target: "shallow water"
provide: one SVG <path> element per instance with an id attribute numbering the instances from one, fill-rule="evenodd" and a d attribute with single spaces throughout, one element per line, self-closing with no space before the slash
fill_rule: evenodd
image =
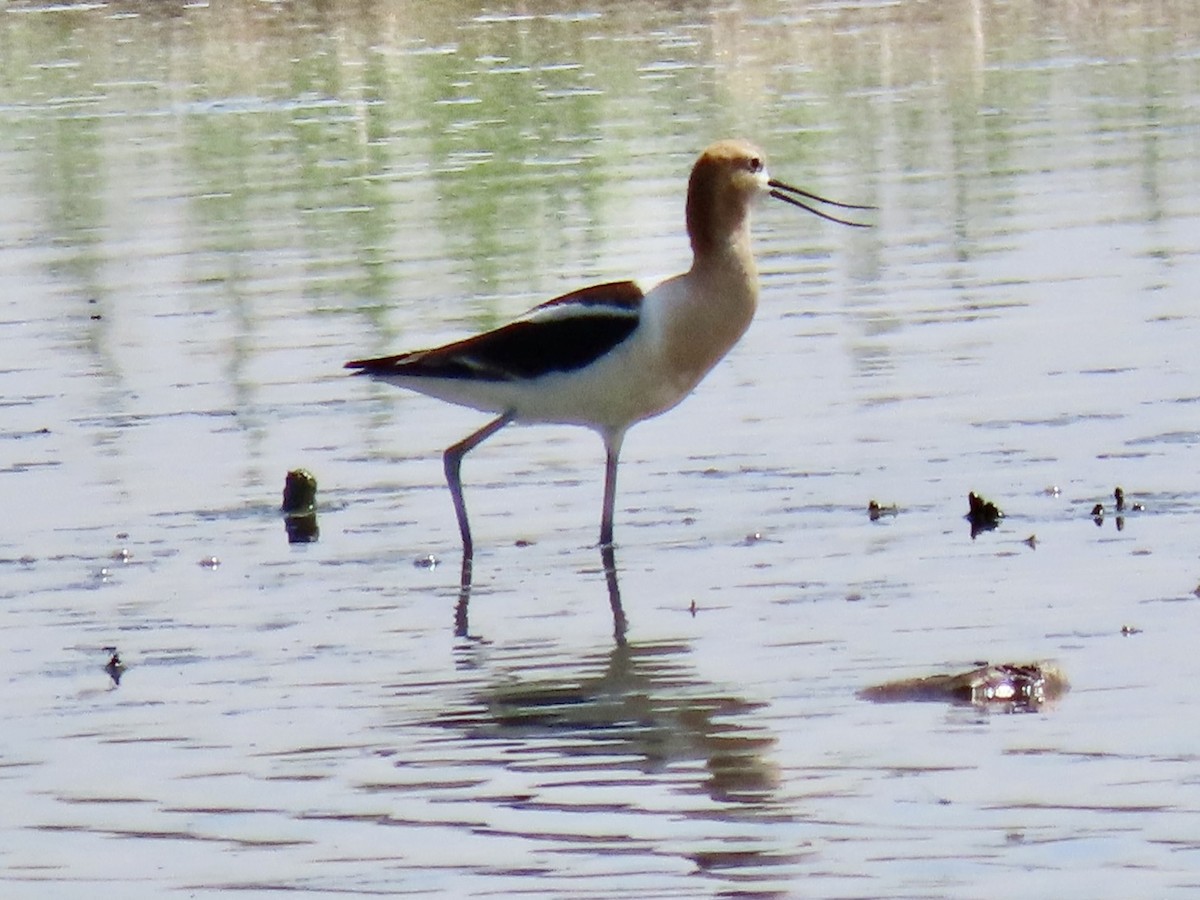
<path id="1" fill-rule="evenodd" d="M 1192 897 L 1200 884 L 1200 740 L 1192 699 L 1198 619 L 1200 252 L 1200 41 L 1190 3 L 873 5 L 749 2 L 726 7 L 659 5 L 373 5 L 7 5 L 0 9 L 0 406 L 0 588 L 7 681 L 0 760 L 0 889 L 7 898 L 118 890 L 125 896 L 566 895 L 601 897 Z M 596 547 L 603 453 L 595 436 L 562 428 L 507 428 L 463 466 L 477 547 L 470 608 L 459 607 L 457 533 L 439 452 L 482 423 L 481 416 L 343 375 L 343 360 L 460 337 L 590 280 L 670 274 L 686 264 L 681 192 L 694 154 L 727 133 L 750 136 L 770 152 L 773 175 L 842 199 L 879 205 L 874 229 L 855 233 L 770 203 L 756 213 L 763 307 L 745 340 L 680 408 L 629 433 L 618 494 L 617 571 L 629 643 L 615 643 L 609 591 Z M 968 667 L 980 661 L 1054 660 L 1073 682 L 1066 697 L 1035 713 L 859 700 L 868 684 Z M 286 471 L 300 465 L 318 476 L 320 541 L 290 545 L 278 508 Z M 1008 513 L 998 529 L 973 536 L 964 516 L 973 490 Z M 1114 486 L 1145 508 L 1115 516 Z M 104 669 L 112 647 L 127 667 L 117 683 Z M 871 522 L 870 499 L 899 509 Z"/>

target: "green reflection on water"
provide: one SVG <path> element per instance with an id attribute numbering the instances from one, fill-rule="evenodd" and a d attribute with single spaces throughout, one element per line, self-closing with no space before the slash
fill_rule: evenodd
<path id="1" fill-rule="evenodd" d="M 1067 84 L 1093 112 L 1096 132 L 1182 125 L 1188 113 L 1171 98 L 1185 95 L 1196 66 L 1166 61 L 1196 40 L 1188 3 L 875 5 L 788 4 L 759 0 L 734 7 L 672 4 L 518 4 L 329 2 L 274 5 L 238 1 L 204 8 L 171 3 L 127 3 L 69 10 L 11 2 L 0 17 L 0 147 L 14 173 L 32 168 L 32 179 L 11 189 L 29 195 L 56 247 L 50 271 L 90 297 L 107 292 L 97 258 L 129 250 L 107 248 L 106 224 L 149 196 L 182 198 L 191 221 L 181 248 L 195 283 L 227 286 L 268 277 L 280 292 L 300 288 L 310 310 L 353 309 L 384 326 L 395 297 L 479 297 L 474 324 L 490 325 L 512 308 L 497 301 L 509 295 L 537 297 L 571 270 L 586 273 L 601 266 L 617 212 L 609 201 L 634 169 L 644 178 L 679 179 L 692 155 L 710 139 L 735 131 L 763 138 L 784 169 L 877 173 L 886 166 L 946 184 L 958 260 L 975 254 L 978 238 L 965 223 L 1002 218 L 1009 204 L 1003 183 L 1026 165 L 1015 150 L 1029 140 L 1031 115 Z M 1151 210 L 1160 203 L 1160 146 L 1148 139 L 1142 173 Z M 132 196 L 113 184 L 112 172 L 131 169 L 144 179 Z M 1076 58 L 1066 79 L 1053 73 Z"/>

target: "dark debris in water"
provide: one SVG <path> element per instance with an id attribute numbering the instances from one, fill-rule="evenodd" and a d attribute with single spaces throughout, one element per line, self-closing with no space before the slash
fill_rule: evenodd
<path id="1" fill-rule="evenodd" d="M 303 514 L 315 511 L 317 486 L 317 480 L 312 473 L 304 469 L 295 469 L 287 472 L 283 493 L 282 512 L 288 515 Z"/>
<path id="2" fill-rule="evenodd" d="M 873 499 L 868 502 L 868 514 L 871 521 L 877 521 L 886 516 L 893 517 L 898 514 L 898 508 L 895 504 L 887 505 L 883 505 Z"/>
<path id="3" fill-rule="evenodd" d="M 305 469 L 293 469 L 286 474 L 281 511 L 285 519 L 285 528 L 289 543 L 309 543 L 317 541 L 319 537 L 319 527 L 317 522 L 316 507 L 317 480 L 313 474 Z"/>
<path id="4" fill-rule="evenodd" d="M 970 523 L 972 540 L 981 532 L 992 530 L 996 528 L 1005 515 L 994 502 L 988 500 L 971 491 L 968 496 L 969 509 L 966 517 Z"/>
<path id="5" fill-rule="evenodd" d="M 1119 513 L 1126 510 L 1125 493 L 1121 487 L 1117 486 L 1114 490 L 1114 497 L 1116 509 Z M 1128 510 L 1137 512 L 1144 511 L 1145 507 L 1141 502 L 1133 502 L 1128 506 Z"/>
<path id="6" fill-rule="evenodd" d="M 112 680 L 114 685 L 119 685 L 122 676 L 126 668 L 120 657 L 117 647 L 107 647 L 103 649 L 111 655 L 103 668 Z"/>
<path id="7" fill-rule="evenodd" d="M 1042 704 L 1056 699 L 1068 690 L 1069 684 L 1062 671 L 1048 662 L 991 664 L 983 663 L 968 671 L 955 674 L 944 674 L 900 680 L 869 687 L 859 693 L 862 698 L 880 702 L 923 701 L 939 701 L 986 707 L 1000 706 L 1011 711 L 1021 711 L 1039 708 Z"/>
<path id="8" fill-rule="evenodd" d="M 1125 493 L 1122 487 L 1118 486 L 1113 490 L 1115 517 L 1115 526 L 1119 532 L 1124 529 L 1125 521 L 1125 515 L 1130 512 L 1142 512 L 1146 509 L 1142 502 L 1133 502 L 1127 503 Z M 1096 527 L 1102 527 L 1107 510 L 1102 503 L 1097 503 L 1092 507 L 1090 515 Z"/>

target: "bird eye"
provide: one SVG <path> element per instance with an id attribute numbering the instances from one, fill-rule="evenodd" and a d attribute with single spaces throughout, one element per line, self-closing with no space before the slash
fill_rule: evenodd
<path id="1" fill-rule="evenodd" d="M 757 173 L 763 170 L 763 163 L 760 157 L 754 156 L 749 159 L 748 164 L 749 170 L 753 173 Z"/>

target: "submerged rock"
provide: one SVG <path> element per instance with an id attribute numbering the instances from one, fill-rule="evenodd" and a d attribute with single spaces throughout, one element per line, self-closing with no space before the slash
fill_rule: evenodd
<path id="1" fill-rule="evenodd" d="M 1069 689 L 1069 684 L 1064 674 L 1054 665 L 1043 662 L 1025 663 L 983 664 L 966 672 L 900 680 L 869 687 L 859 693 L 862 698 L 880 702 L 921 701 L 941 701 L 986 706 L 997 703 L 1006 704 L 1012 708 L 1034 708 L 1059 697 Z"/>

